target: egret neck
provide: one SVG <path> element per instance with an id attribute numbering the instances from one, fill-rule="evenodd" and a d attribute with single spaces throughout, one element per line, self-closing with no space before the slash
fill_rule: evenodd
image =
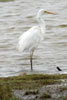
<path id="1" fill-rule="evenodd" d="M 42 12 L 39 12 L 37 15 L 37 21 L 39 25 L 41 32 L 43 39 L 45 34 L 46 29 L 45 26 L 45 22 L 42 16 Z"/>

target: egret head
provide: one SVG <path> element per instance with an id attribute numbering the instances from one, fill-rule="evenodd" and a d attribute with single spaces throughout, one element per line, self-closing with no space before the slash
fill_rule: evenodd
<path id="1" fill-rule="evenodd" d="M 47 11 L 44 9 L 40 9 L 37 14 L 37 19 L 40 19 L 43 14 L 51 14 L 56 15 L 56 13 L 51 12 Z"/>
<path id="2" fill-rule="evenodd" d="M 45 10 L 44 9 L 40 9 L 37 14 L 37 18 L 41 18 L 39 17 L 44 14 Z"/>

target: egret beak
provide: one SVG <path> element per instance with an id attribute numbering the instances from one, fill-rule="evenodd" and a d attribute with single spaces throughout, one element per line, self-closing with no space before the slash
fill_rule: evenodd
<path id="1" fill-rule="evenodd" d="M 56 13 L 47 11 L 45 11 L 45 13 L 50 14 L 56 15 Z"/>

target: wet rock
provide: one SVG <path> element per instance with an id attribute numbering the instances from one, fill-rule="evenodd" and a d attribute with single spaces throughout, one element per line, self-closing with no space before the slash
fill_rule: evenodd
<path id="1" fill-rule="evenodd" d="M 24 95 L 33 95 L 31 94 L 35 95 L 38 94 L 38 90 L 30 90 L 26 91 Z"/>
<path id="2" fill-rule="evenodd" d="M 67 99 L 63 99 L 61 98 L 66 98 L 67 96 L 67 84 L 59 84 L 61 85 L 56 84 L 54 85 L 50 85 L 42 86 L 41 88 L 34 90 L 35 89 L 29 90 L 31 89 L 27 90 L 14 90 L 13 92 L 15 96 L 24 100 L 56 100 L 54 99 L 59 100 L 65 100 Z M 62 99 L 59 99 L 60 98 Z"/>

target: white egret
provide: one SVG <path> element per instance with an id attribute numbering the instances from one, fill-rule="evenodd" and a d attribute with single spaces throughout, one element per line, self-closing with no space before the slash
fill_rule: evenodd
<path id="1" fill-rule="evenodd" d="M 30 60 L 31 66 L 31 70 L 33 70 L 32 65 L 32 59 L 34 51 L 37 47 L 41 40 L 43 40 L 45 35 L 46 28 L 45 27 L 45 23 L 42 17 L 43 14 L 45 13 L 52 14 L 56 14 L 51 12 L 46 11 L 43 9 L 42 9 L 38 11 L 37 15 L 37 19 L 38 25 L 36 26 L 34 26 L 27 31 L 22 34 L 19 39 L 18 48 L 21 52 L 28 51 L 30 52 Z"/>

